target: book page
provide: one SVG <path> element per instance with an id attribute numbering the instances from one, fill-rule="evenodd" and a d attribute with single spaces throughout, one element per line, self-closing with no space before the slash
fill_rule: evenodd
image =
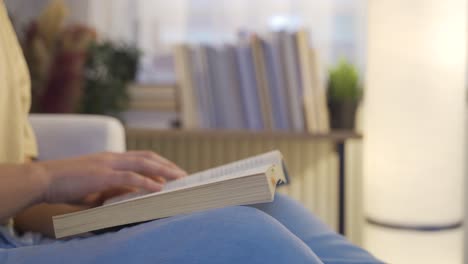
<path id="1" fill-rule="evenodd" d="M 166 183 L 166 184 L 163 190 L 169 190 L 173 189 L 187 186 L 208 180 L 225 176 L 231 175 L 237 172 L 241 172 L 247 170 L 267 165 L 276 165 L 281 166 L 282 158 L 280 151 L 273 151 L 267 153 L 231 163 L 193 174 L 181 179 Z"/>
<path id="2" fill-rule="evenodd" d="M 236 175 L 240 176 L 244 174 L 243 172 L 260 167 L 271 165 L 275 165 L 281 168 L 282 166 L 282 154 L 278 151 L 274 151 L 234 162 L 207 170 L 199 172 L 177 180 L 166 183 L 162 191 L 168 191 L 176 189 L 183 188 L 198 184 L 215 179 L 220 179 L 226 177 L 235 177 Z M 131 193 L 113 198 L 106 201 L 104 204 L 114 203 L 148 194 L 148 192 L 141 192 Z"/>

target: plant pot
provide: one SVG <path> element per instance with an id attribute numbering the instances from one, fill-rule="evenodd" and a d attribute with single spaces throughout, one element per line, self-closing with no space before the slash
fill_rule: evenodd
<path id="1" fill-rule="evenodd" d="M 330 117 L 330 123 L 331 129 L 336 130 L 354 130 L 355 126 L 355 119 L 357 109 L 359 105 L 359 101 L 328 101 L 328 105 Z"/>

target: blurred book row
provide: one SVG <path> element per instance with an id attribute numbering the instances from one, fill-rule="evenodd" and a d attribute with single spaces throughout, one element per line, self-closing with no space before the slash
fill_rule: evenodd
<path id="1" fill-rule="evenodd" d="M 320 77 L 320 67 L 318 57 L 309 40 L 309 34 L 305 29 L 293 32 L 279 31 L 262 35 L 254 34 L 245 34 L 239 37 L 237 43 L 221 45 L 193 44 L 181 44 L 174 47 L 175 84 L 143 85 L 132 85 L 129 90 L 130 96 L 130 109 L 123 115 L 128 127 L 154 127 L 154 120 L 163 120 L 156 127 L 164 127 L 173 125 L 175 119 L 179 119 L 183 129 L 195 129 L 263 130 L 320 133 L 328 132 L 329 126 L 325 87 Z"/>
<path id="2" fill-rule="evenodd" d="M 206 128 L 211 129 L 281 130 L 286 131 L 319 133 L 328 131 L 328 118 L 325 87 L 320 79 L 317 55 L 309 42 L 309 34 L 305 29 L 294 32 L 279 31 L 269 33 L 261 36 L 257 34 L 248 34 L 241 36 L 236 44 L 228 44 L 220 46 L 180 44 L 174 48 L 176 73 L 178 80 L 182 127 L 192 129 Z"/>

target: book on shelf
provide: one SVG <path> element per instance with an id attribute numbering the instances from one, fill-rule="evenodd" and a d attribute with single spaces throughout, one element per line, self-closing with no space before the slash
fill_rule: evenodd
<path id="1" fill-rule="evenodd" d="M 224 61 L 222 62 L 224 72 L 224 76 L 226 76 L 224 84 L 224 91 L 223 95 L 225 98 L 225 108 L 229 110 L 226 113 L 226 118 L 227 122 L 224 128 L 231 129 L 242 129 L 247 128 L 245 117 L 246 115 L 244 109 L 242 100 L 242 96 L 240 88 L 241 82 L 239 68 L 239 63 L 235 47 L 234 45 L 224 45 L 221 49 Z"/>
<path id="2" fill-rule="evenodd" d="M 219 88 L 222 84 L 222 80 L 220 77 L 218 63 L 218 51 L 216 47 L 210 46 L 205 47 L 206 51 L 207 61 L 207 83 L 210 90 L 209 96 L 212 98 L 212 104 L 209 112 L 210 116 L 211 124 L 210 128 L 217 128 L 222 126 L 222 112 L 217 110 L 224 108 L 219 98 L 221 97 L 221 92 Z"/>
<path id="3" fill-rule="evenodd" d="M 176 96 L 177 85 L 174 82 L 168 83 L 141 84 L 135 83 L 128 85 L 129 102 L 129 106 L 127 110 L 121 113 L 122 120 L 126 127 L 131 128 L 156 129 L 170 129 L 178 122 L 179 114 Z"/>
<path id="4" fill-rule="evenodd" d="M 318 115 L 317 120 L 318 118 L 319 129 L 313 132 L 328 133 L 330 130 L 330 123 L 328 107 L 326 91 L 326 86 L 324 81 L 321 81 L 319 72 L 318 67 L 319 69 L 319 58 L 318 54 L 315 49 L 309 49 L 310 53 L 311 63 L 312 72 L 316 88 L 315 93 L 316 91 L 316 100 L 311 102 L 304 102 L 310 104 L 315 104 L 318 109 Z"/>
<path id="5" fill-rule="evenodd" d="M 189 67 L 191 72 L 194 83 L 193 82 L 194 95 L 197 98 L 193 98 L 198 106 L 199 110 L 199 117 L 198 124 L 195 125 L 198 127 L 211 127 L 213 124 L 213 108 L 211 92 L 211 88 L 207 75 L 208 71 L 207 52 L 204 46 L 198 45 L 192 46 L 189 51 L 190 55 L 190 63 Z"/>
<path id="6" fill-rule="evenodd" d="M 237 62 L 233 56 L 234 52 L 229 46 L 221 46 L 216 49 L 215 58 L 214 71 L 216 75 L 216 82 L 213 86 L 215 90 L 216 99 L 218 103 L 217 108 L 212 111 L 217 112 L 217 126 L 214 128 L 235 129 L 242 129 L 245 123 L 243 119 L 244 118 L 239 85 L 237 66 Z"/>
<path id="7" fill-rule="evenodd" d="M 317 57 L 313 49 L 311 49 L 309 42 L 309 33 L 305 30 L 299 30 L 296 35 L 297 39 L 297 43 L 301 68 L 301 77 L 303 89 L 304 106 L 304 110 L 307 126 L 309 132 L 321 132 L 325 133 L 328 132 L 328 112 L 326 102 L 324 87 L 320 81 L 317 66 L 318 66 L 316 61 Z"/>
<path id="8" fill-rule="evenodd" d="M 301 81 L 303 89 L 303 96 L 304 114 L 306 119 L 307 129 L 309 131 L 318 131 L 320 128 L 318 116 L 318 107 L 315 102 L 318 100 L 317 95 L 316 89 L 317 89 L 313 71 L 307 32 L 301 31 L 296 33 L 297 42 L 297 48 L 299 55 L 299 59 L 301 74 Z"/>
<path id="9" fill-rule="evenodd" d="M 290 117 L 293 132 L 305 132 L 304 105 L 302 100 L 303 96 L 302 88 L 300 64 L 299 63 L 299 56 L 297 47 L 296 33 L 284 32 L 281 33 L 282 51 L 282 63 L 284 67 L 284 71 L 288 93 L 287 94 L 288 103 L 290 111 Z"/>
<path id="10" fill-rule="evenodd" d="M 162 191 L 154 193 L 132 193 L 111 199 L 101 206 L 73 213 L 53 217 L 53 224 L 56 238 L 60 238 L 93 231 L 136 223 L 188 213 L 230 206 L 263 203 L 273 201 L 276 187 L 280 184 L 288 183 L 288 177 L 281 154 L 278 150 L 270 152 L 190 175 L 167 183 Z"/>
<path id="11" fill-rule="evenodd" d="M 198 94 L 195 93 L 195 82 L 193 78 L 193 69 L 191 61 L 191 57 L 190 46 L 186 44 L 179 44 L 174 47 L 174 52 L 175 70 L 177 77 L 177 82 L 179 83 L 180 89 L 178 89 L 178 95 L 181 113 L 181 121 L 184 127 L 189 129 L 200 128 L 200 105 L 197 103 L 198 99 Z"/>
<path id="12" fill-rule="evenodd" d="M 281 53 L 281 38 L 282 36 L 280 32 L 270 33 L 264 43 L 264 48 L 268 77 L 269 91 L 271 95 L 272 112 L 275 122 L 274 130 L 279 130 L 286 131 L 291 130 L 289 115 L 289 109 L 287 99 L 287 90 L 285 84 L 285 76 L 283 68 L 283 63 Z"/>
<path id="13" fill-rule="evenodd" d="M 251 37 L 250 43 L 252 50 L 254 65 L 254 70 L 256 78 L 256 88 L 257 86 L 260 102 L 260 107 L 263 119 L 264 129 L 268 130 L 272 130 L 276 127 L 274 121 L 272 106 L 271 94 L 269 90 L 269 84 L 266 59 L 265 46 L 264 40 L 260 38 L 257 34 L 253 34 Z"/>
<path id="14" fill-rule="evenodd" d="M 238 64 L 240 76 L 240 86 L 241 94 L 245 113 L 246 127 L 251 130 L 259 130 L 263 129 L 264 125 L 261 110 L 259 106 L 260 104 L 255 74 L 253 56 L 249 41 L 247 40 L 241 40 L 236 49 L 236 53 L 238 60 Z"/>
<path id="15" fill-rule="evenodd" d="M 176 83 L 145 84 L 134 84 L 136 83 L 128 85 L 129 103 L 129 110 L 136 111 L 156 111 L 177 112 Z"/>

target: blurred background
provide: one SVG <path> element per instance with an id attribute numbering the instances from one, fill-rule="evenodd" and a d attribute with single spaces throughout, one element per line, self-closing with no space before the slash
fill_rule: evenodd
<path id="1" fill-rule="evenodd" d="M 9 12 L 22 45 L 32 77 L 33 113 L 70 113 L 108 115 L 118 118 L 126 127 L 127 147 L 131 149 L 153 149 L 192 172 L 273 149 L 281 149 L 292 177 L 291 184 L 279 190 L 300 201 L 334 229 L 388 263 L 465 263 L 464 253 L 468 248 L 464 240 L 466 157 L 466 68 L 467 2 L 460 0 L 382 0 L 376 1 L 354 0 L 174 0 L 170 1 L 154 0 L 5 0 Z"/>

